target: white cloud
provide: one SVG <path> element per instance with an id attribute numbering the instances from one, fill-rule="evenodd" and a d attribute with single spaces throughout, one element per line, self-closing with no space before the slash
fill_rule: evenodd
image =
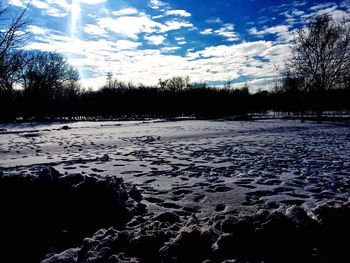
<path id="1" fill-rule="evenodd" d="M 90 35 L 97 36 L 105 36 L 107 35 L 107 31 L 99 26 L 94 24 L 88 24 L 83 28 L 84 32 L 85 32 Z"/>
<path id="2" fill-rule="evenodd" d="M 82 3 L 94 5 L 95 4 L 100 4 L 105 2 L 108 0 L 78 0 Z"/>
<path id="3" fill-rule="evenodd" d="M 305 14 L 305 12 L 301 10 L 293 10 L 292 13 L 292 15 L 296 16 L 300 16 Z"/>
<path id="4" fill-rule="evenodd" d="M 350 11 L 350 0 L 343 0 L 340 5 L 342 8 L 346 8 L 349 13 Z"/>
<path id="5" fill-rule="evenodd" d="M 24 8 L 25 8 L 29 1 L 27 0 L 9 0 L 8 3 L 8 4 L 19 7 Z"/>
<path id="6" fill-rule="evenodd" d="M 102 76 L 93 76 L 95 77 L 84 78 L 80 80 L 82 87 L 90 89 L 96 89 L 103 86 L 106 82 L 106 76 L 107 72 L 111 72 L 110 71 L 106 71 L 106 73 Z"/>
<path id="7" fill-rule="evenodd" d="M 249 86 L 247 87 L 252 87 L 255 89 L 252 91 L 264 90 L 268 90 L 272 88 L 274 84 L 275 78 L 273 77 L 261 77 L 263 78 L 259 78 L 245 82 L 239 83 L 234 86 L 238 86 L 242 87 L 246 84 Z"/>
<path id="8" fill-rule="evenodd" d="M 126 9 L 122 9 L 117 11 L 113 11 L 112 14 L 115 16 L 132 15 L 138 14 L 138 10 L 134 8 L 124 8 Z"/>
<path id="9" fill-rule="evenodd" d="M 161 27 L 161 32 L 165 32 L 169 31 L 176 30 L 183 28 L 192 28 L 195 26 L 192 23 L 180 21 L 173 20 L 171 21 L 167 21 L 164 26 L 163 24 Z"/>
<path id="10" fill-rule="evenodd" d="M 286 25 L 280 25 L 278 26 L 268 27 L 264 29 L 259 31 L 254 27 L 250 29 L 249 28 L 249 33 L 253 35 L 259 35 L 274 34 L 278 34 L 290 31 Z"/>
<path id="11" fill-rule="evenodd" d="M 344 20 L 350 20 L 350 1 L 348 0 L 344 0 L 338 4 L 334 2 L 329 2 L 325 3 L 317 4 L 308 9 L 312 12 L 310 13 L 305 13 L 299 18 L 301 19 L 303 23 L 307 22 L 310 18 L 316 15 L 328 14 L 332 17 L 334 21 L 339 22 Z M 343 10 L 343 9 L 347 9 L 348 10 Z"/>
<path id="12" fill-rule="evenodd" d="M 292 4 L 292 6 L 297 7 L 305 6 L 307 3 L 307 1 L 293 1 Z"/>
<path id="13" fill-rule="evenodd" d="M 24 0 L 9 0 L 9 3 L 16 6 L 23 7 L 30 4 L 36 8 L 43 10 L 44 13 L 49 16 L 56 17 L 64 17 L 68 15 L 71 11 L 73 8 L 77 8 L 76 4 L 83 4 L 94 5 L 104 3 L 108 0 L 83 0 L 75 1 L 75 5 L 74 6 L 74 1 L 62 0 L 30 0 L 32 1 Z"/>
<path id="14" fill-rule="evenodd" d="M 338 21 L 349 20 L 350 18 L 350 13 L 342 10 L 337 9 L 337 7 L 335 6 L 324 9 L 321 9 L 314 13 L 309 16 L 309 17 L 315 15 L 330 14 L 334 20 L 340 22 Z"/>
<path id="15" fill-rule="evenodd" d="M 182 47 L 165 47 L 161 48 L 161 51 L 165 53 L 167 53 L 175 51 L 180 49 Z"/>
<path id="16" fill-rule="evenodd" d="M 124 40 L 113 41 L 104 39 L 92 40 L 83 40 L 70 37 L 62 35 L 55 31 L 47 30 L 45 35 L 35 35 L 35 41 L 29 44 L 26 48 L 35 49 L 41 49 L 51 51 L 58 51 L 63 53 L 68 54 L 82 55 L 92 53 L 97 54 L 105 54 L 102 52 L 107 52 L 106 55 L 110 52 L 115 52 L 115 51 L 135 49 L 142 44 L 139 42 Z"/>
<path id="17" fill-rule="evenodd" d="M 174 38 L 176 39 L 174 40 L 181 41 L 185 40 L 185 38 L 180 36 L 179 36 Z"/>
<path id="18" fill-rule="evenodd" d="M 36 0 L 32 0 L 31 3 L 34 6 L 40 9 L 49 9 L 50 7 L 48 3 L 44 1 Z"/>
<path id="19" fill-rule="evenodd" d="M 125 36 L 134 39 L 138 39 L 138 34 L 143 33 L 153 33 L 164 26 L 161 24 L 152 20 L 146 16 L 122 16 L 124 17 L 119 17 L 115 19 L 111 18 L 104 18 L 98 19 L 97 23 L 100 27 L 105 29 Z"/>
<path id="20" fill-rule="evenodd" d="M 309 8 L 310 10 L 315 11 L 321 10 L 323 9 L 327 9 L 327 8 L 336 6 L 336 4 L 331 2 L 327 2 L 329 3 L 323 3 L 315 5 Z"/>
<path id="21" fill-rule="evenodd" d="M 159 8 L 164 6 L 167 5 L 163 2 L 159 0 L 150 0 L 150 3 L 149 4 L 152 9 L 159 9 Z"/>
<path id="22" fill-rule="evenodd" d="M 137 48 L 143 44 L 139 42 L 130 41 L 126 40 L 118 40 L 117 42 L 116 40 L 116 44 L 115 47 L 120 50 L 132 50 Z"/>
<path id="23" fill-rule="evenodd" d="M 227 55 L 231 55 L 235 57 L 240 56 L 242 55 L 247 56 L 254 54 L 254 55 L 262 53 L 265 49 L 271 48 L 272 44 L 271 42 L 263 41 L 257 41 L 255 42 L 248 42 L 235 45 L 223 45 L 206 47 L 205 49 L 193 53 L 189 53 L 188 55 L 193 58 L 199 58 L 222 57 L 226 57 Z"/>
<path id="24" fill-rule="evenodd" d="M 58 17 L 63 17 L 67 16 L 72 8 L 72 4 L 68 4 L 66 0 L 58 1 L 60 0 L 48 0 L 44 1 L 40 0 L 33 0 L 29 3 L 33 6 L 39 9 L 43 10 L 44 13 L 49 16 Z"/>
<path id="25" fill-rule="evenodd" d="M 233 30 L 234 30 L 234 25 L 230 23 L 227 23 L 222 27 L 217 30 L 214 30 L 214 33 L 220 36 L 226 37 L 228 41 L 235 41 L 239 39 L 237 35 Z"/>
<path id="26" fill-rule="evenodd" d="M 184 37 L 175 37 L 175 40 L 179 42 L 176 43 L 179 45 L 183 45 L 187 44 L 187 43 Z"/>
<path id="27" fill-rule="evenodd" d="M 218 29 L 215 30 L 211 28 L 208 28 L 202 31 L 200 31 L 200 34 L 205 35 L 217 35 L 225 37 L 229 41 L 235 41 L 239 39 L 237 35 L 234 31 L 234 25 L 229 23 L 227 23 L 222 27 Z"/>
<path id="28" fill-rule="evenodd" d="M 293 27 L 297 24 L 301 26 L 309 21 L 310 18 L 316 15 L 329 14 L 335 21 L 339 22 L 344 20 L 350 20 L 350 4 L 349 0 L 345 0 L 339 4 L 332 2 L 322 3 L 312 6 L 306 10 L 299 10 L 295 8 L 285 11 L 279 14 L 286 17 L 284 20 L 288 26 Z M 308 11 L 307 13 L 304 11 Z"/>
<path id="29" fill-rule="evenodd" d="M 67 16 L 67 13 L 57 8 L 50 8 L 46 10 L 46 14 L 53 17 L 63 17 Z"/>
<path id="30" fill-rule="evenodd" d="M 44 35 L 48 34 L 49 30 L 44 28 L 32 25 L 30 25 L 29 24 L 28 29 L 32 34 L 39 35 Z"/>
<path id="31" fill-rule="evenodd" d="M 284 25 L 279 25 L 277 26 L 267 27 L 259 31 L 256 27 L 253 27 L 248 30 L 248 32 L 252 35 L 263 37 L 266 35 L 271 34 L 277 35 L 278 37 L 278 41 L 287 42 L 291 41 L 293 38 L 293 36 L 294 30 L 290 31 L 288 26 Z"/>
<path id="32" fill-rule="evenodd" d="M 213 34 L 213 29 L 212 28 L 208 28 L 202 31 L 200 31 L 200 34 L 205 35 L 209 35 Z"/>
<path id="33" fill-rule="evenodd" d="M 122 36 L 134 39 L 138 39 L 140 33 L 164 33 L 169 31 L 176 30 L 183 28 L 189 28 L 194 27 L 192 23 L 174 20 L 170 20 L 165 22 L 165 24 L 160 23 L 153 20 L 145 14 L 141 14 L 138 16 L 123 16 L 115 18 L 107 17 L 109 18 L 101 18 L 97 20 L 97 25 L 102 28 L 111 32 L 117 33 L 122 35 Z"/>
<path id="34" fill-rule="evenodd" d="M 164 13 L 167 15 L 175 15 L 185 17 L 190 17 L 191 15 L 190 13 L 185 10 L 169 10 Z"/>
<path id="35" fill-rule="evenodd" d="M 208 47 L 200 51 L 188 53 L 188 58 L 195 71 L 204 72 L 206 72 L 201 75 L 203 80 L 207 82 L 212 81 L 221 81 L 229 79 L 236 79 L 243 75 L 253 79 L 266 78 L 272 78 L 276 76 L 275 66 L 279 67 L 284 65 L 283 64 L 290 53 L 290 49 L 288 45 L 275 45 L 271 42 L 265 41 L 258 41 L 256 42 L 244 43 L 233 45 L 225 45 Z M 252 82 L 252 88 L 261 87 L 261 83 L 255 82 L 257 83 Z"/>
<path id="36" fill-rule="evenodd" d="M 160 35 L 154 35 L 150 36 L 145 36 L 145 39 L 151 44 L 155 45 L 159 45 L 163 43 L 166 38 L 164 36 Z"/>
<path id="37" fill-rule="evenodd" d="M 157 19 L 162 18 L 165 16 L 163 15 L 158 15 L 156 16 L 152 16 L 152 19 Z"/>

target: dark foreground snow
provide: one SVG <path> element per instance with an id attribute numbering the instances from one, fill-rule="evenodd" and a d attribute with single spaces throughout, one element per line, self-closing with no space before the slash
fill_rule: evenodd
<path id="1" fill-rule="evenodd" d="M 330 202 L 318 205 L 314 210 L 306 211 L 294 204 L 286 209 L 261 210 L 253 214 L 230 214 L 214 216 L 207 221 L 199 220 L 193 213 L 190 217 L 171 211 L 167 211 L 156 214 L 146 210 L 140 193 L 136 187 L 125 185 L 122 180 L 114 177 L 86 176 L 78 174 L 61 174 L 51 167 L 34 174 L 14 174 L 0 176 L 0 194 L 2 217 L 1 234 L 1 262 L 42 262 L 46 263 L 103 262 L 263 262 L 345 262 L 349 260 L 349 245 L 346 241 L 350 234 L 350 202 L 340 203 Z"/>
<path id="2" fill-rule="evenodd" d="M 127 189 L 120 178 L 112 177 L 86 176 L 79 174 L 71 174 L 63 175 L 52 168 L 46 168 L 37 173 L 0 175 L 0 203 L 1 215 L 0 234 L 1 244 L 0 262 L 38 262 L 44 255 L 52 250 L 62 250 L 79 244 L 83 237 L 91 235 L 99 229 L 112 226 L 118 229 L 123 229 L 125 225 L 132 217 L 138 208 L 129 197 Z M 11 261 L 4 261 L 5 257 L 10 257 Z"/>
<path id="3" fill-rule="evenodd" d="M 214 121 L 195 120 L 172 122 L 154 120 L 143 122 L 85 122 L 53 124 L 0 124 L 0 178 L 1 240 L 0 262 L 114 262 L 222 262 L 226 260 L 245 262 L 350 262 L 348 243 L 341 238 L 349 238 L 350 156 L 350 127 L 348 123 L 303 124 L 293 121 L 272 120 L 248 122 Z M 1 260 L 10 255 L 11 260 Z"/>

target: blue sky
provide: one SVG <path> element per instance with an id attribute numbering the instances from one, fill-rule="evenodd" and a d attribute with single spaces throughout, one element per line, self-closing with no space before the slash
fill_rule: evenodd
<path id="1" fill-rule="evenodd" d="M 265 89 L 272 86 L 277 73 L 275 68 L 281 68 L 289 54 L 293 33 L 299 28 L 314 14 L 329 13 L 337 20 L 350 19 L 350 0 L 328 1 L 227 0 L 128 0 L 5 0 L 15 12 L 27 7 L 27 15 L 31 21 L 29 29 L 32 34 L 31 40 L 27 43 L 26 48 L 61 52 L 68 58 L 69 62 L 80 71 L 82 86 L 96 88 L 104 84 L 107 72 L 112 72 L 114 78 L 135 83 L 156 84 L 159 78 L 168 78 L 174 76 L 190 76 L 192 82 L 205 82 L 211 84 L 221 84 L 229 80 L 238 87 L 246 82 L 253 89 Z"/>

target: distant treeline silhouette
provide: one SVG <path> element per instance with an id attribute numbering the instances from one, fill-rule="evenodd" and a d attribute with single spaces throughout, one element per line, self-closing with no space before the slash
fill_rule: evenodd
<path id="1" fill-rule="evenodd" d="M 324 110 L 350 110 L 350 26 L 346 23 L 336 23 L 327 15 L 317 16 L 310 20 L 307 28 L 300 29 L 293 47 L 291 57 L 282 73 L 282 81 L 271 91 L 261 91 L 250 93 L 248 86 L 236 89 L 229 85 L 222 87 L 209 87 L 204 83 L 191 83 L 189 77 L 175 77 L 168 79 L 160 79 L 157 86 L 136 85 L 119 81 L 108 74 L 105 85 L 96 91 L 83 89 L 79 83 L 79 73 L 67 61 L 63 55 L 53 52 L 23 49 L 25 42 L 29 36 L 25 30 L 28 23 L 24 18 L 25 11 L 14 17 L 8 15 L 8 8 L 0 9 L 1 26 L 7 23 L 6 30 L 0 30 L 0 121 L 9 121 L 21 118 L 25 120 L 34 118 L 38 119 L 94 117 L 110 118 L 125 117 L 167 117 L 171 116 L 218 117 L 234 115 L 245 117 L 250 113 L 264 112 L 269 110 L 298 113 L 303 120 L 304 112 L 315 111 L 320 122 Z"/>
<path id="2" fill-rule="evenodd" d="M 20 116 L 25 119 L 38 118 L 36 119 L 68 117 L 72 119 L 83 116 L 88 117 L 115 118 L 130 117 L 170 117 L 181 116 L 204 117 L 221 117 L 235 115 L 246 117 L 250 113 L 259 113 L 271 110 L 281 112 L 300 112 L 301 107 L 304 111 L 314 111 L 318 105 L 314 100 L 315 95 L 312 91 L 306 94 L 299 90 L 289 89 L 282 86 L 271 92 L 261 91 L 251 94 L 247 86 L 239 89 L 227 88 L 208 87 L 204 84 L 188 84 L 187 78 L 177 77 L 167 80 L 160 80 L 160 85 L 153 87 L 149 87 L 141 85 L 135 85 L 115 80 L 108 80 L 105 86 L 96 91 L 79 88 L 76 72 L 69 67 L 67 71 L 51 84 L 49 80 L 41 81 L 35 73 L 35 80 L 28 81 L 36 84 L 26 86 L 22 89 L 14 89 L 10 93 L 3 90 L 0 93 L 1 120 L 13 120 Z M 324 91 L 323 110 L 350 110 L 350 85 L 346 88 Z M 50 53 L 42 57 L 50 57 L 54 55 Z M 165 85 L 164 82 L 171 83 Z"/>

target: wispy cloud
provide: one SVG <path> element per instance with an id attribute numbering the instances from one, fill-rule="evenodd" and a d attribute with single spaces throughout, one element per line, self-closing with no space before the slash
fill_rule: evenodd
<path id="1" fill-rule="evenodd" d="M 122 37 L 126 37 L 134 39 L 138 39 L 140 33 L 153 33 L 163 28 L 163 25 L 150 19 L 148 16 L 121 16 L 123 17 L 114 18 L 108 17 L 110 18 L 101 18 L 97 20 L 97 25 L 104 29 L 117 34 L 121 35 Z"/>
<path id="2" fill-rule="evenodd" d="M 108 0 L 78 0 L 82 3 L 89 4 L 99 4 L 104 3 Z"/>
<path id="3" fill-rule="evenodd" d="M 29 1 L 27 0 L 10 0 L 7 2 L 11 5 L 23 8 L 25 8 Z"/>
<path id="4" fill-rule="evenodd" d="M 220 19 L 222 18 L 214 17 L 212 18 L 210 18 L 206 20 L 206 23 L 213 24 L 219 24 L 224 22 Z"/>
<path id="5" fill-rule="evenodd" d="M 122 9 L 117 11 L 113 11 L 112 14 L 115 16 L 121 16 L 130 15 L 134 15 L 139 13 L 137 9 L 133 8 L 124 8 L 126 9 Z"/>
<path id="6" fill-rule="evenodd" d="M 33 25 L 29 25 L 28 28 L 29 32 L 30 32 L 35 35 L 44 35 L 48 34 L 49 30 L 38 26 Z"/>
<path id="7" fill-rule="evenodd" d="M 34 7 L 41 10 L 45 15 L 55 17 L 65 17 L 69 14 L 73 7 L 72 1 L 64 0 L 8 0 L 8 3 L 11 5 L 24 8 L 27 7 Z M 101 4 L 106 2 L 108 0 L 79 0 L 79 3 L 83 4 L 92 5 Z"/>
<path id="8" fill-rule="evenodd" d="M 203 31 L 200 31 L 200 34 L 205 35 L 210 35 L 214 33 L 212 28 L 206 28 L 208 29 L 204 29 Z"/>
<path id="9" fill-rule="evenodd" d="M 227 23 L 222 27 L 217 30 L 214 30 L 214 33 L 220 36 L 226 37 L 228 41 L 235 41 L 239 39 L 237 35 L 234 31 L 234 25 L 230 23 Z"/>
<path id="10" fill-rule="evenodd" d="M 85 33 L 86 33 L 93 36 L 100 37 L 107 36 L 107 34 L 108 34 L 106 30 L 100 26 L 95 24 L 87 24 L 83 29 Z"/>
<path id="11" fill-rule="evenodd" d="M 325 6 L 320 5 L 316 5 L 316 6 L 309 8 L 313 11 L 316 11 L 311 13 L 303 15 L 302 18 L 307 19 L 311 17 L 311 16 L 323 14 L 330 14 L 335 21 L 339 21 L 348 20 L 350 19 L 350 14 L 349 12 L 344 10 L 340 10 L 336 4 L 333 3 L 329 5 L 323 5 Z"/>
<path id="12" fill-rule="evenodd" d="M 250 28 L 248 31 L 251 35 L 263 37 L 270 34 L 279 36 L 278 37 L 278 40 L 288 42 L 292 40 L 293 36 L 292 32 L 290 32 L 289 27 L 285 25 L 276 25 L 278 26 L 266 27 L 261 30 L 257 30 L 257 28 L 255 27 Z"/>
<path id="13" fill-rule="evenodd" d="M 166 32 L 174 30 L 177 30 L 183 28 L 192 28 L 195 26 L 192 23 L 185 21 L 169 20 L 171 21 L 164 22 L 166 23 L 160 26 L 160 32 Z"/>
<path id="14" fill-rule="evenodd" d="M 191 14 L 185 10 L 169 10 L 164 13 L 167 15 L 172 15 L 184 17 L 191 17 Z"/>
<path id="15" fill-rule="evenodd" d="M 326 9 L 330 8 L 331 7 L 335 7 L 336 5 L 335 3 L 329 2 L 327 3 L 317 4 L 309 8 L 310 10 L 315 11 Z"/>
<path id="16" fill-rule="evenodd" d="M 144 33 L 149 33 L 147 34 L 156 33 L 164 33 L 169 31 L 176 30 L 183 28 L 190 28 L 194 25 L 185 21 L 169 20 L 164 23 L 157 22 L 153 20 L 145 14 L 141 14 L 137 16 L 122 16 L 115 18 L 110 17 L 106 18 L 99 18 L 97 21 L 97 26 L 103 30 L 104 30 L 119 34 L 121 37 L 125 37 L 135 39 L 139 39 L 139 34 Z"/>
<path id="17" fill-rule="evenodd" d="M 183 45 L 187 44 L 187 42 L 184 37 L 175 37 L 175 41 L 176 40 L 178 45 Z"/>
<path id="18" fill-rule="evenodd" d="M 237 33 L 234 30 L 234 25 L 230 23 L 226 23 L 228 24 L 224 24 L 224 26 L 219 28 L 219 29 L 214 30 L 213 28 L 208 28 L 201 31 L 200 30 L 200 34 L 205 35 L 216 35 L 224 37 L 228 40 L 226 41 L 235 41 L 239 40 Z"/>
<path id="19" fill-rule="evenodd" d="M 343 0 L 340 5 L 341 7 L 347 9 L 348 12 L 350 12 L 350 0 Z"/>
<path id="20" fill-rule="evenodd" d="M 152 9 L 158 9 L 165 6 L 167 5 L 163 2 L 159 0 L 150 0 L 149 4 Z"/>

